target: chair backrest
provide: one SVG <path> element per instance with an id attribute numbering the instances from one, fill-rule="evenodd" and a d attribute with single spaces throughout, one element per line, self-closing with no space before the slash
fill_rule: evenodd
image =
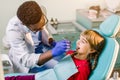
<path id="1" fill-rule="evenodd" d="M 119 45 L 115 38 L 114 38 L 118 31 L 119 31 L 118 28 L 119 27 L 118 24 L 120 24 L 120 17 L 116 15 L 113 15 L 109 17 L 102 23 L 101 22 L 100 28 L 97 30 L 96 28 L 96 32 L 97 31 L 105 37 L 106 41 L 106 44 L 104 49 L 101 54 L 99 58 L 97 68 L 96 66 L 95 70 L 93 70 L 89 79 L 90 80 L 108 80 L 111 74 L 115 64 L 119 51 Z"/>

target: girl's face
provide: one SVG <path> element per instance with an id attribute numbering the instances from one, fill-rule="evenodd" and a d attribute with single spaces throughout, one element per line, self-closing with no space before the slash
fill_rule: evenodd
<path id="1" fill-rule="evenodd" d="M 80 39 L 77 41 L 76 46 L 76 50 L 79 55 L 86 55 L 87 56 L 90 52 L 91 54 L 93 50 L 90 45 L 86 38 L 84 36 L 80 36 Z"/>

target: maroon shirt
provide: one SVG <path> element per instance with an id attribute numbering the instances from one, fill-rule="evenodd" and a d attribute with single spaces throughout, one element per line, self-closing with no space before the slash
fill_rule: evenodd
<path id="1" fill-rule="evenodd" d="M 35 75 L 23 75 L 25 76 L 21 75 L 23 76 L 17 76 L 5 77 L 5 80 L 35 80 Z"/>

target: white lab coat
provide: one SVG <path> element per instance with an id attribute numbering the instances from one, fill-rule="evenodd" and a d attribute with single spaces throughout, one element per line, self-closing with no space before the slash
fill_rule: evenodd
<path id="1" fill-rule="evenodd" d="M 21 21 L 16 17 L 18 16 L 16 16 L 12 18 L 9 22 L 7 26 L 6 33 L 6 37 L 5 39 L 7 40 L 3 40 L 5 41 L 3 42 L 8 44 L 9 43 L 10 48 L 9 53 L 9 57 L 13 64 L 14 71 L 17 72 L 27 73 L 28 72 L 30 68 L 37 66 L 38 59 L 40 54 L 36 54 L 34 53 L 35 45 L 38 45 L 40 41 L 38 39 L 38 32 L 35 33 L 37 34 L 35 34 L 29 30 L 26 26 L 21 23 Z M 42 41 L 47 44 L 48 44 L 48 38 L 51 36 L 47 33 L 44 33 L 47 31 L 43 30 L 42 33 L 43 33 L 42 36 Z"/>

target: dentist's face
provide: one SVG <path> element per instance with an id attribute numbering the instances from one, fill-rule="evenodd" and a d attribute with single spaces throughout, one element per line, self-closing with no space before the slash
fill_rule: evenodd
<path id="1" fill-rule="evenodd" d="M 34 32 L 36 32 L 42 30 L 44 26 L 48 23 L 48 20 L 45 15 L 42 15 L 42 16 L 39 22 L 35 24 L 29 26 L 29 29 Z"/>

